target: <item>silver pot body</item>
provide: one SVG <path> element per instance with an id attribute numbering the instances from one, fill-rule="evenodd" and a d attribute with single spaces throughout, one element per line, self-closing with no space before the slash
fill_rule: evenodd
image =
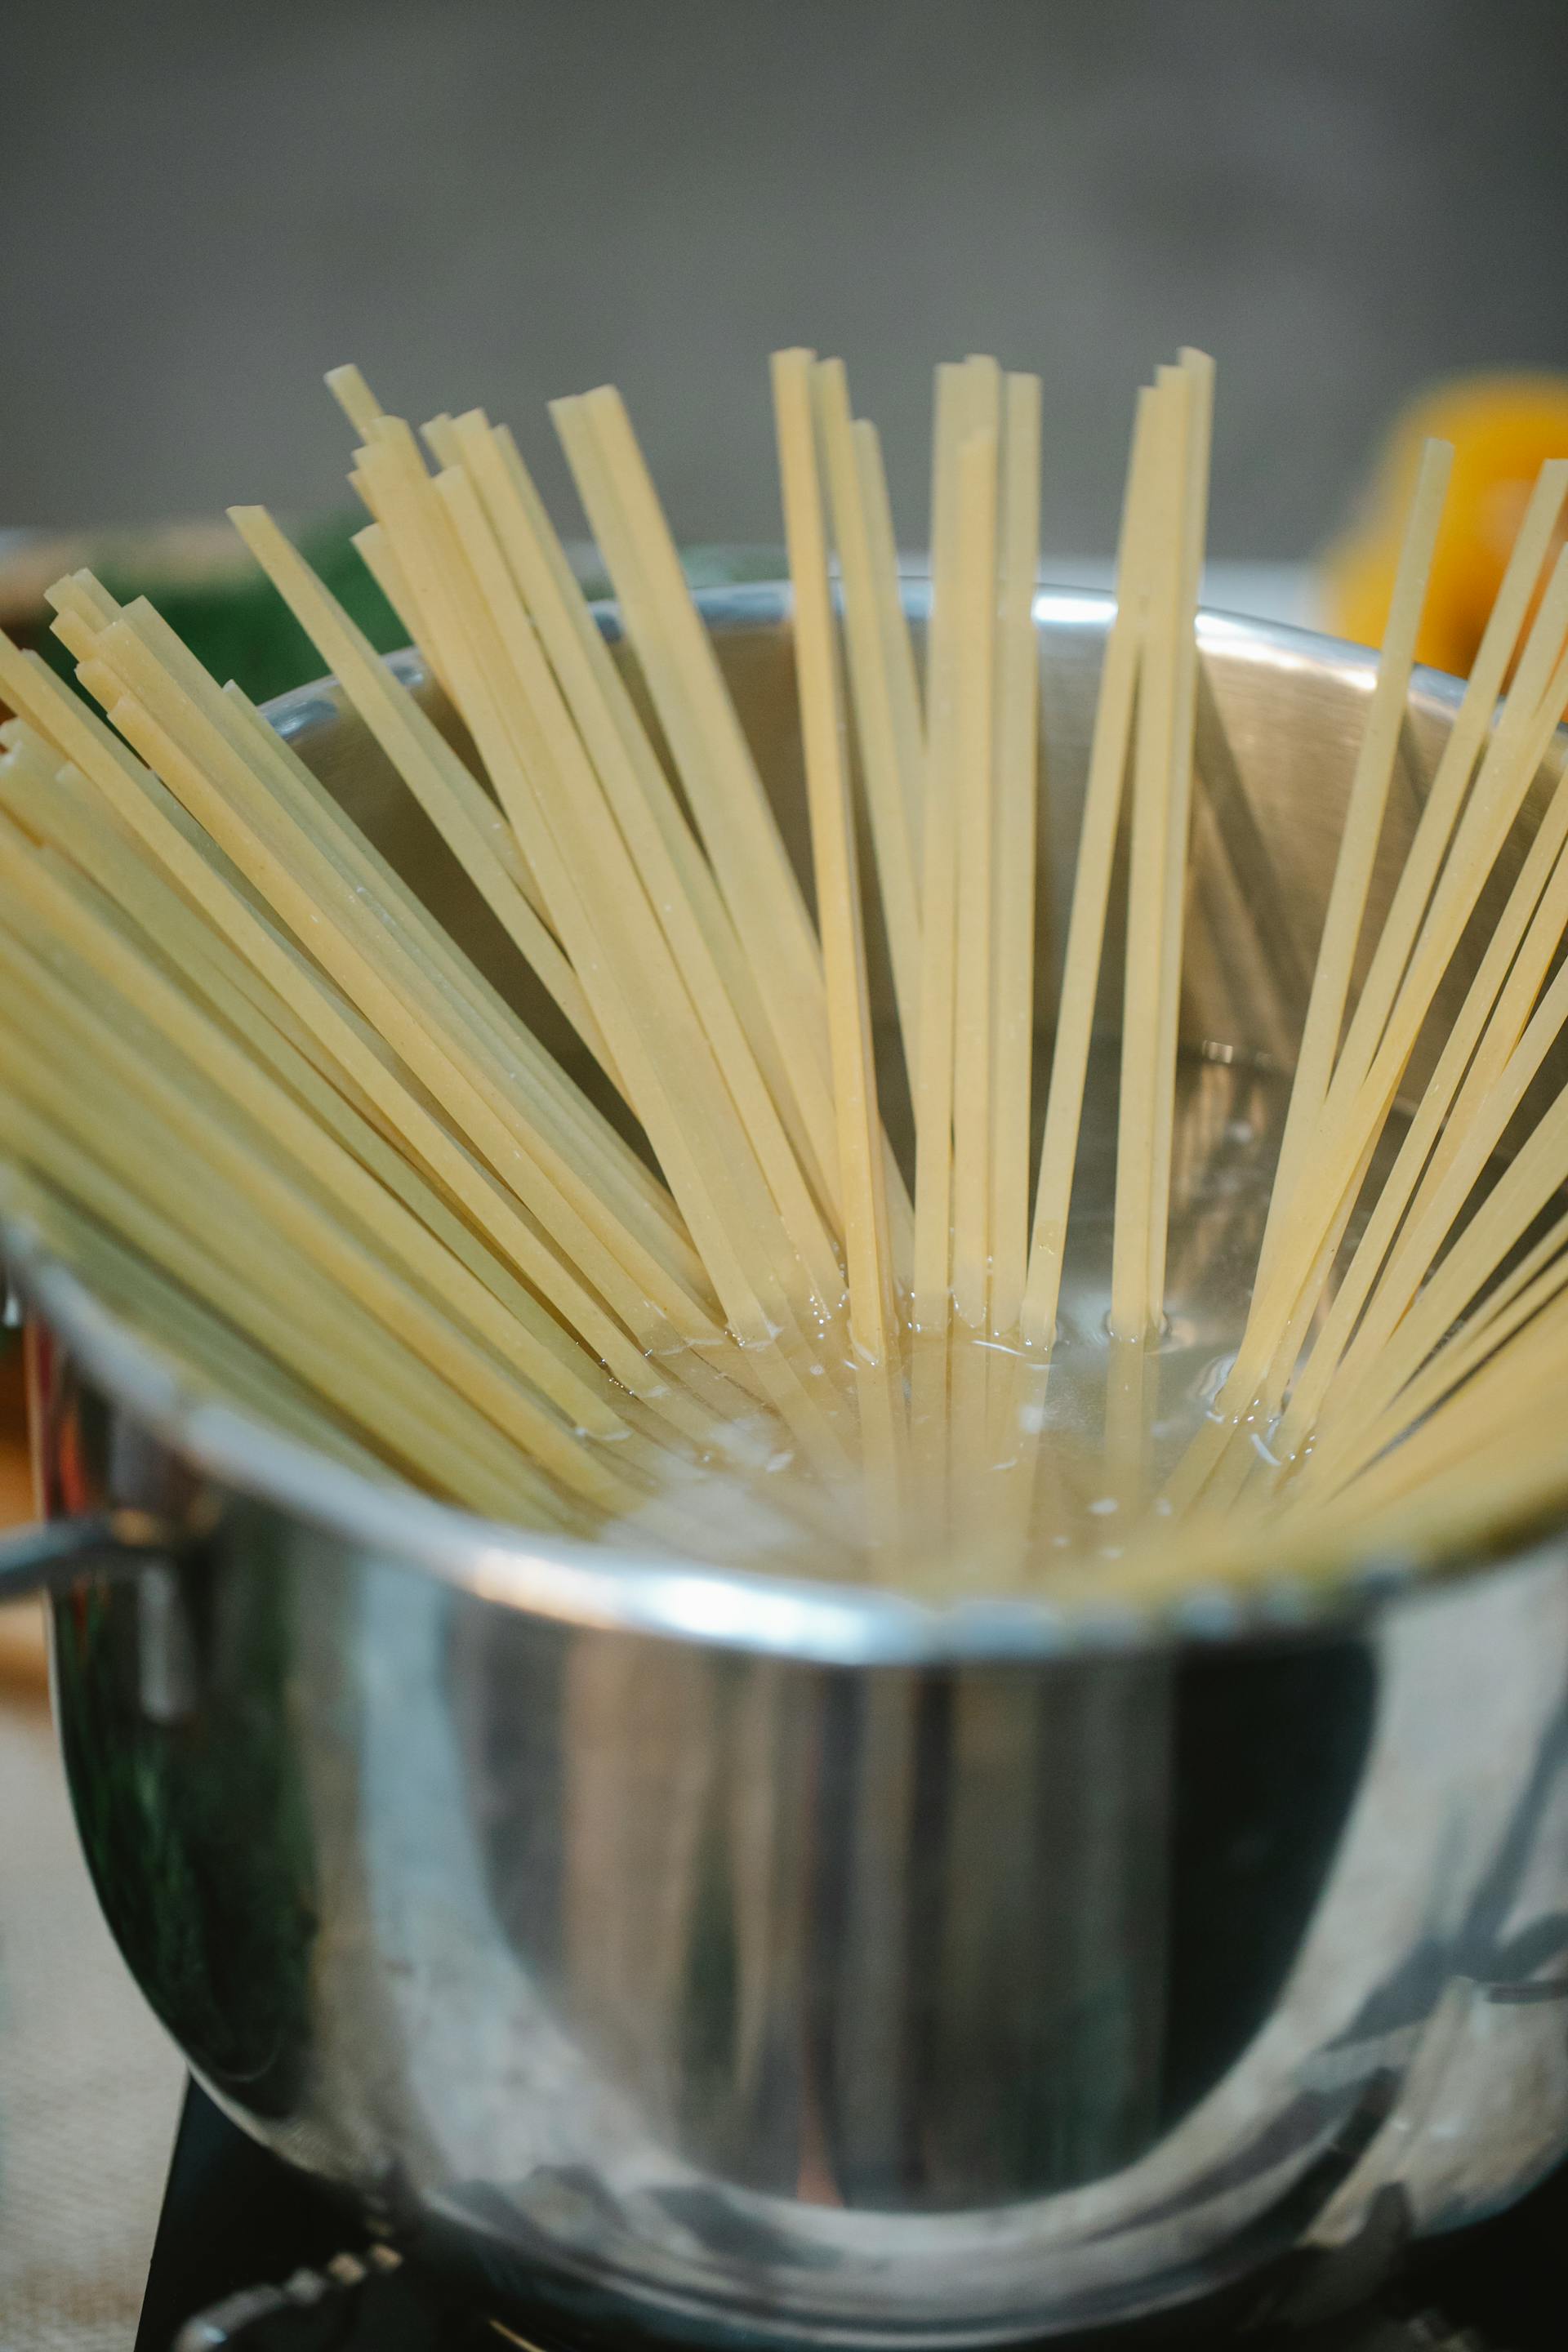
<path id="1" fill-rule="evenodd" d="M 1449 2229 L 1506 2203 L 1568 2150 L 1568 1544 L 1552 1533 L 1498 1562 L 1421 1583 L 1367 1578 L 1325 1610 L 1286 1592 L 1167 1626 L 1066 1623 L 1028 1600 L 950 1606 L 598 1558 L 395 1498 L 185 1398 L 68 1277 L 12 1234 L 12 1276 L 29 1301 L 41 1464 L 51 1512 L 137 1511 L 187 1538 L 133 1575 L 87 1571 L 55 1605 L 55 1682 L 63 1747 L 88 1864 L 127 1962 L 197 2074 L 239 2123 L 542 2330 L 843 2345 L 981 2345 L 1138 2316 L 1258 2276 L 1276 2263 Z M 1293 633 L 1212 618 L 1204 624 L 1195 921 L 1184 1034 L 1225 1056 L 1289 1058 L 1370 677 L 1367 656 Z M 488 960 L 496 947 L 329 688 L 279 704 L 275 719 Z M 1096 599 L 1043 596 L 1039 616 L 1051 872 L 1065 900 L 1107 607 Z M 798 809 L 787 601 L 767 589 L 709 599 L 737 699 L 787 819 Z M 1453 705 L 1443 680 L 1415 693 L 1390 834 L 1408 828 Z"/>

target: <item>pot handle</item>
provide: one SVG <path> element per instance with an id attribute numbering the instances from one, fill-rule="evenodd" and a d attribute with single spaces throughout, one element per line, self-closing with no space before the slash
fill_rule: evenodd
<path id="1" fill-rule="evenodd" d="M 101 1513 L 78 1515 L 30 1524 L 0 1539 L 0 1604 L 54 1590 L 93 1566 L 121 1570 L 167 1556 L 154 1545 L 148 1523 L 136 1514 Z"/>

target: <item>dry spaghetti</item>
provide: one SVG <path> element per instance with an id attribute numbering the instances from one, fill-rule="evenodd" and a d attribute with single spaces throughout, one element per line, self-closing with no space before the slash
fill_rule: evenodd
<path id="1" fill-rule="evenodd" d="M 976 357 L 937 372 L 928 623 L 921 647 L 905 610 L 880 449 L 837 362 L 791 350 L 772 370 L 811 865 L 797 873 L 623 403 L 610 389 L 556 403 L 553 421 L 616 593 L 626 657 L 605 642 L 511 436 L 477 411 L 411 431 L 350 368 L 329 379 L 358 436 L 350 476 L 371 517 L 356 542 L 464 730 L 460 751 L 258 508 L 232 519 L 493 926 L 521 984 L 499 988 L 237 688 L 218 686 L 142 601 L 121 607 L 85 572 L 50 593 L 86 700 L 0 639 L 0 1045 L 7 1202 L 193 1384 L 352 1464 L 499 1518 L 563 1534 L 841 1576 L 1140 1596 L 1468 1539 L 1568 1490 L 1550 1395 L 1568 1365 L 1568 1099 L 1541 1084 L 1568 1018 L 1568 784 L 1522 814 L 1568 697 L 1568 556 L 1541 581 L 1568 488 L 1568 465 L 1545 467 L 1382 922 L 1370 912 L 1449 457 L 1433 443 L 1419 471 L 1271 1168 L 1251 1167 L 1255 1266 L 1215 1396 L 1173 1465 L 1161 1336 L 1194 1171 L 1231 1130 L 1179 1053 L 1193 827 L 1206 785 L 1194 749 L 1213 367 L 1186 351 L 1140 395 L 1060 966 L 1037 912 L 1044 837 L 1035 607 L 1041 471 L 1039 383 Z M 1064 1270 L 1083 1243 L 1086 1156 L 1106 1167 L 1102 1246 L 1108 1336 L 1090 1406 L 1062 1332 Z M 1125 942 L 1119 1052 L 1096 1044 L 1108 937 Z M 1456 968 L 1471 976 L 1446 1035 L 1434 1012 Z M 895 1020 L 877 1024 L 872 964 L 885 957 Z M 907 1100 L 913 1148 L 889 1140 Z"/>

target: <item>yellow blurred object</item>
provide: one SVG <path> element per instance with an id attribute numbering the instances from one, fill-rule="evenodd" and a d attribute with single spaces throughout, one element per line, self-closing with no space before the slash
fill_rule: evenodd
<path id="1" fill-rule="evenodd" d="M 1417 647 L 1420 661 L 1462 677 L 1468 674 L 1537 472 L 1548 458 L 1568 457 L 1568 378 L 1542 374 L 1470 375 L 1438 384 L 1403 412 L 1386 441 L 1360 515 L 1322 560 L 1325 601 L 1331 629 L 1359 643 L 1376 645 L 1382 637 L 1409 500 L 1423 444 L 1431 436 L 1450 442 L 1456 450 L 1451 487 Z"/>

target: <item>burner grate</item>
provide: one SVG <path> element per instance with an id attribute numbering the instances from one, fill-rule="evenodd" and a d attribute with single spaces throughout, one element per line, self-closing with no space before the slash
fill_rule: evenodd
<path id="1" fill-rule="evenodd" d="M 539 2349 L 501 2322 L 456 2309 L 419 2268 L 383 2243 L 344 2253 L 355 2221 L 349 2210 L 248 2140 L 194 2085 L 187 2097 L 147 2287 L 135 2352 L 497 2352 L 505 2345 Z M 1190 2330 L 1160 2328 L 1148 2339 L 1163 2352 L 1562 2352 L 1568 2344 L 1568 2167 L 1509 2215 L 1423 2251 L 1409 2273 L 1358 2310 L 1312 2321 L 1300 2303 L 1295 2319 L 1249 2325 L 1195 2319 Z M 1131 2352 L 1141 2331 L 1122 2329 L 1101 2343 Z M 1092 2337 L 1058 2352 L 1096 2352 Z"/>

